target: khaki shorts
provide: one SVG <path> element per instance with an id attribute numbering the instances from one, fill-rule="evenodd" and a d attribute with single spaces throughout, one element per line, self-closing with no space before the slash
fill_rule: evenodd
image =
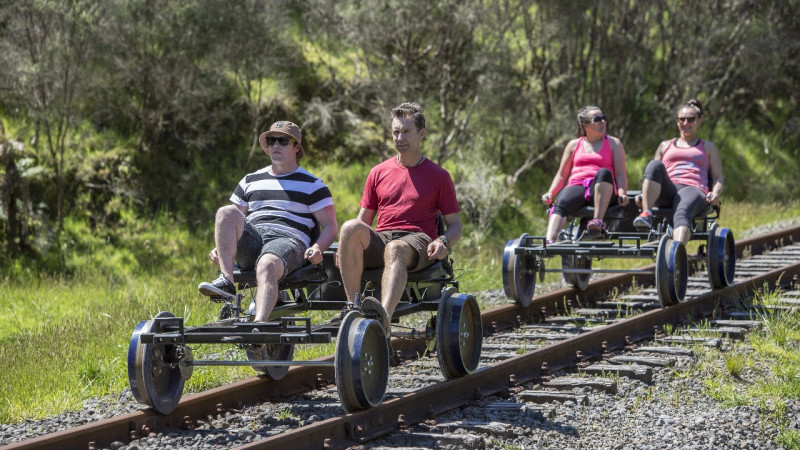
<path id="1" fill-rule="evenodd" d="M 425 233 L 421 232 L 399 231 L 387 231 L 377 232 L 372 228 L 369 247 L 364 252 L 364 268 L 376 268 L 384 266 L 384 255 L 387 244 L 393 240 L 400 240 L 407 243 L 416 250 L 417 256 L 412 262 L 412 266 L 409 270 L 409 272 L 419 271 L 433 264 L 434 260 L 429 259 L 427 255 L 427 247 L 432 241 L 430 237 Z"/>

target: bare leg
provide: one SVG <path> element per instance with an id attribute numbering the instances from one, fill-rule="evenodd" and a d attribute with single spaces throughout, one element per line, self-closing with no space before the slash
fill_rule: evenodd
<path id="1" fill-rule="evenodd" d="M 275 306 L 279 295 L 278 283 L 283 274 L 284 268 L 284 263 L 282 259 L 272 254 L 264 254 L 259 260 L 257 264 L 257 284 L 258 288 L 255 296 L 256 307 L 254 319 L 255 322 L 266 322 Z"/>
<path id="2" fill-rule="evenodd" d="M 229 280 L 233 283 L 233 269 L 236 256 L 238 239 L 242 236 L 245 222 L 244 216 L 240 210 L 231 204 L 218 209 L 215 220 L 215 242 L 221 273 Z"/>
<path id="3" fill-rule="evenodd" d="M 349 301 L 354 301 L 356 296 L 359 292 L 363 267 L 363 252 L 369 246 L 370 240 L 370 226 L 358 219 L 352 219 L 345 222 L 341 228 L 338 252 L 339 266 L 342 278 L 344 290 Z"/>
<path id="4" fill-rule="evenodd" d="M 691 236 L 691 230 L 686 226 L 681 226 L 674 229 L 673 234 L 673 239 L 682 242 L 685 246 Z"/>
<path id="5" fill-rule="evenodd" d="M 661 184 L 652 180 L 644 179 L 642 187 L 642 202 L 641 206 L 642 210 L 651 210 L 655 202 L 658 198 L 660 194 L 661 188 Z"/>
<path id="6" fill-rule="evenodd" d="M 381 284 L 381 291 L 382 295 L 381 302 L 390 320 L 405 288 L 408 277 L 408 269 L 417 257 L 416 250 L 407 243 L 402 241 L 395 240 L 390 242 L 387 246 L 384 255 L 384 263 L 385 267 L 383 272 Z"/>
<path id="7" fill-rule="evenodd" d="M 595 183 L 594 201 L 595 219 L 602 219 L 604 216 L 609 205 L 613 192 L 613 184 L 605 182 Z"/>
<path id="8" fill-rule="evenodd" d="M 556 241 L 560 232 L 564 227 L 566 223 L 566 218 L 560 215 L 554 213 L 550 217 L 548 224 L 546 235 L 546 239 L 552 241 Z"/>

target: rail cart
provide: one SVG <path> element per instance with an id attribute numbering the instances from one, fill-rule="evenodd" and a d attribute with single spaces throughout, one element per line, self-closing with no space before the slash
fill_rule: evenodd
<path id="1" fill-rule="evenodd" d="M 615 205 L 610 206 L 604 219 L 608 225 L 606 231 L 592 235 L 587 229 L 588 221 L 593 218 L 594 207 L 584 207 L 573 217 L 569 218 L 556 243 L 547 244 L 545 237 L 522 234 L 519 238 L 508 241 L 503 254 L 502 278 L 506 296 L 526 307 L 532 302 L 537 277 L 542 281 L 546 272 L 562 272 L 565 281 L 580 291 L 585 290 L 593 273 L 654 273 L 649 269 L 617 270 L 592 269 L 592 261 L 607 258 L 652 258 L 655 262 L 655 282 L 659 300 L 664 307 L 683 301 L 688 281 L 689 261 L 685 245 L 672 239 L 672 208 L 653 208 L 653 228 L 646 232 L 639 231 L 632 225 L 638 211 L 633 201 L 639 192 L 632 191 L 628 193 L 630 201 L 626 207 Z M 705 261 L 712 290 L 732 285 L 735 271 L 735 244 L 732 231 L 717 224 L 720 207 L 709 205 L 693 222 L 692 240 L 703 241 L 695 258 L 699 262 Z M 555 257 L 561 257 L 561 269 L 546 269 L 545 261 Z"/>
<path id="2" fill-rule="evenodd" d="M 345 410 L 349 412 L 374 407 L 383 401 L 388 381 L 390 349 L 381 322 L 355 302 L 348 302 L 334 260 L 337 249 L 335 245 L 323 254 L 323 263 L 317 266 L 309 264 L 288 275 L 280 284 L 279 300 L 267 323 L 252 323 L 250 315 L 243 306 L 244 292 L 254 295 L 256 283 L 255 272 L 236 271 L 234 277 L 240 291 L 235 297 L 215 299 L 222 304 L 219 321 L 193 327 L 185 326 L 184 319 L 167 312 L 160 312 L 153 318 L 139 323 L 133 332 L 128 349 L 128 378 L 135 399 L 162 414 L 169 414 L 175 409 L 182 395 L 184 384 L 197 366 L 251 366 L 268 379 L 279 380 L 287 373 L 289 366 L 312 365 L 333 365 L 338 394 Z M 428 321 L 425 333 L 429 340 L 435 339 L 435 348 L 442 373 L 447 378 L 464 376 L 477 369 L 482 345 L 482 328 L 478 304 L 473 296 L 458 293 L 458 283 L 454 276 L 451 259 L 437 262 L 425 270 L 409 273 L 406 290 L 390 321 L 395 324 L 400 317 L 424 311 L 437 312 Z M 248 361 L 198 360 L 193 359 L 193 348 L 200 344 L 221 344 L 236 345 L 246 350 Z M 325 344 L 336 340 L 334 361 L 293 361 L 295 344 Z M 382 269 L 364 270 L 361 295 L 370 294 L 379 298 Z M 312 310 L 335 311 L 332 319 L 317 325 L 311 318 L 297 315 Z"/>

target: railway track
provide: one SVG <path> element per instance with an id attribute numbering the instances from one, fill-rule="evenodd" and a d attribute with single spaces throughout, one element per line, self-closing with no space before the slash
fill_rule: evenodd
<path id="1" fill-rule="evenodd" d="M 129 442 L 169 434 L 191 438 L 212 433 L 218 421 L 233 414 L 242 415 L 242 429 L 255 422 L 257 432 L 243 433 L 236 439 L 245 448 L 340 448 L 400 434 L 406 439 L 446 439 L 432 432 L 449 412 L 465 406 L 478 405 L 511 414 L 546 414 L 523 406 L 538 399 L 557 398 L 558 382 L 570 389 L 582 384 L 592 389 L 610 389 L 602 376 L 578 381 L 567 375 L 578 369 L 590 375 L 607 374 L 647 380 L 647 365 L 670 364 L 668 341 L 661 341 L 664 328 L 724 311 L 729 303 L 743 299 L 764 285 L 786 284 L 800 276 L 800 226 L 737 242 L 737 264 L 735 285 L 711 291 L 702 271 L 696 279 L 690 278 L 685 302 L 661 309 L 654 288 L 608 299 L 609 292 L 623 292 L 631 286 L 652 283 L 645 274 L 622 274 L 594 280 L 582 294 L 574 289 L 562 289 L 535 297 L 528 307 L 509 304 L 483 312 L 484 346 L 479 370 L 467 377 L 444 380 L 428 350 L 424 331 L 394 338 L 392 346 L 403 363 L 391 369 L 386 401 L 375 408 L 345 415 L 335 391 L 333 368 L 324 365 L 292 368 L 281 381 L 267 381 L 256 377 L 184 398 L 172 414 L 160 416 L 149 409 L 13 444 L 7 448 L 108 448 L 112 442 Z M 753 325 L 734 316 L 714 323 L 720 335 L 733 336 Z M 503 433 L 474 427 L 477 432 L 456 438 L 466 445 L 474 438 L 477 447 L 483 433 Z M 645 356 L 620 354 L 638 347 L 649 348 Z M 539 393 L 524 386 L 546 386 L 550 389 Z M 495 399 L 507 397 L 514 392 L 513 401 Z"/>

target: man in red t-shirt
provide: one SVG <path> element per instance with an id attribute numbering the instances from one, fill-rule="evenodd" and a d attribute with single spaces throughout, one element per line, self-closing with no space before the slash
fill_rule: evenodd
<path id="1" fill-rule="evenodd" d="M 389 321 L 404 291 L 409 271 L 420 270 L 448 256 L 450 246 L 461 237 L 463 227 L 453 182 L 448 172 L 425 157 L 421 152 L 421 144 L 425 135 L 425 118 L 421 107 L 414 103 L 403 103 L 392 110 L 392 136 L 397 155 L 373 167 L 367 178 L 357 218 L 346 221 L 341 228 L 338 256 L 344 288 L 349 301 L 354 301 L 359 291 L 363 269 L 385 266 L 381 283 L 381 308 L 377 308 L 387 335 L 390 334 Z M 442 235 L 438 236 L 438 221 L 441 212 L 447 231 Z M 361 302 L 365 307 L 376 308 L 377 301 L 368 297 Z M 378 219 L 376 230 L 371 227 L 377 214 Z"/>

